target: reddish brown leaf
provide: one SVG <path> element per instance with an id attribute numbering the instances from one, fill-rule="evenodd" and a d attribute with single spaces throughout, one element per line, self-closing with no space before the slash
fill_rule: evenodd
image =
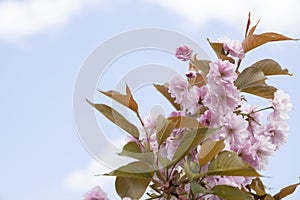
<path id="1" fill-rule="evenodd" d="M 200 71 L 205 75 L 208 74 L 209 70 L 210 70 L 210 66 L 209 65 L 211 61 L 207 60 L 198 60 L 197 58 L 197 54 L 196 54 L 190 59 L 189 68 L 190 70 L 195 69 L 193 70 Z"/>
<path id="2" fill-rule="evenodd" d="M 113 99 L 123 105 L 129 108 L 135 112 L 136 113 L 138 113 L 138 105 L 135 100 L 134 100 L 130 90 L 127 84 L 126 86 L 126 94 L 122 94 L 116 91 L 111 90 L 109 91 L 99 91 L 103 94 Z"/>
<path id="3" fill-rule="evenodd" d="M 271 59 L 265 59 L 260 61 L 259 61 L 255 63 L 251 66 L 250 67 L 256 68 L 260 70 L 264 73 L 265 76 L 278 75 L 293 75 L 289 73 L 287 69 L 282 69 L 280 65 L 275 61 Z"/>
<path id="4" fill-rule="evenodd" d="M 194 85 L 200 88 L 201 87 L 207 84 L 206 79 L 201 73 L 196 73 L 196 76 L 193 78 L 189 78 L 189 83 L 191 86 L 195 86 Z"/>
<path id="5" fill-rule="evenodd" d="M 269 32 L 267 33 L 260 34 L 258 35 L 252 34 L 247 36 L 242 43 L 242 47 L 243 47 L 245 53 L 253 49 L 266 43 L 276 41 L 293 40 L 297 40 L 299 39 L 294 39 L 277 33 Z"/>
<path id="6" fill-rule="evenodd" d="M 225 54 L 225 52 L 223 48 L 223 43 L 214 43 L 210 42 L 209 38 L 208 41 L 216 54 L 218 58 L 224 60 L 228 60 L 230 62 L 234 64 L 235 62 L 235 60 L 233 58 L 229 57 Z"/>
<path id="7" fill-rule="evenodd" d="M 280 200 L 287 196 L 291 194 L 295 191 L 297 187 L 300 183 L 296 183 L 298 184 L 294 184 L 286 187 L 280 190 L 280 192 L 275 195 L 274 194 L 274 199 L 276 200 Z"/>
<path id="8" fill-rule="evenodd" d="M 266 43 L 275 41 L 292 40 L 297 40 L 299 39 L 294 39 L 283 35 L 278 33 L 270 32 L 259 34 L 254 34 L 255 31 L 260 20 L 252 27 L 251 28 L 248 33 L 248 31 L 250 22 L 250 13 L 249 13 L 247 26 L 246 31 L 246 36 L 243 42 L 242 43 L 243 48 L 245 53 L 253 49 Z"/>
<path id="9" fill-rule="evenodd" d="M 246 37 L 248 33 L 248 32 L 251 22 L 251 14 L 249 11 L 248 18 L 246 27 L 245 36 Z"/>
<path id="10" fill-rule="evenodd" d="M 128 121 L 125 117 L 111 107 L 104 104 L 95 104 L 87 100 L 88 103 L 95 108 L 108 119 L 115 124 L 121 128 L 126 131 L 134 137 L 137 138 L 139 138 L 139 132 L 136 126 Z"/>
<path id="11" fill-rule="evenodd" d="M 264 198 L 264 200 L 275 200 L 271 195 L 267 194 Z"/>
<path id="12" fill-rule="evenodd" d="M 156 84 L 154 84 L 154 86 L 169 102 L 177 109 L 175 110 L 180 110 L 181 108 L 181 106 L 179 104 L 175 103 L 175 98 L 171 97 L 171 95 L 168 91 L 168 86 Z"/>
<path id="13" fill-rule="evenodd" d="M 265 187 L 260 179 L 258 177 L 254 179 L 253 179 L 250 185 L 250 188 L 254 190 L 258 196 L 262 196 L 266 194 L 265 189 Z"/>
<path id="14" fill-rule="evenodd" d="M 168 120 L 173 121 L 171 122 L 176 123 L 175 127 L 178 128 L 188 128 L 193 129 L 198 128 L 202 128 L 206 127 L 195 119 L 191 117 L 181 116 L 177 116 L 175 117 L 169 117 Z"/>

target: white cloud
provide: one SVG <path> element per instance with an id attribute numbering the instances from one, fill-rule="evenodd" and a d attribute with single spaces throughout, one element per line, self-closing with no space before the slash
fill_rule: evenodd
<path id="1" fill-rule="evenodd" d="M 75 170 L 66 176 L 65 180 L 63 181 L 63 185 L 62 185 L 65 190 L 72 191 L 82 191 L 83 193 L 88 191 L 92 188 L 96 186 L 100 186 L 102 189 L 108 193 L 112 193 L 113 189 L 114 182 L 114 178 L 113 177 L 103 176 L 95 176 L 95 175 L 109 172 L 111 170 L 105 167 L 98 162 L 94 160 L 92 160 L 87 167 L 83 169 L 79 169 Z"/>
<path id="2" fill-rule="evenodd" d="M 274 31 L 283 32 L 289 34 L 299 34 L 299 30 L 298 26 L 300 22 L 299 12 L 300 6 L 300 0 L 294 0 L 276 1 L 272 0 L 228 0 L 224 1 L 220 0 L 190 0 L 186 1 L 178 0 L 148 0 L 148 2 L 156 4 L 183 17 L 189 26 L 201 27 L 210 21 L 214 19 L 223 21 L 224 23 L 228 23 L 234 26 L 241 27 L 240 22 L 245 23 L 247 19 L 247 15 L 250 10 L 254 19 L 256 19 L 251 22 L 256 23 L 257 18 L 262 18 L 260 26 L 269 31 Z"/>
<path id="3" fill-rule="evenodd" d="M 0 40 L 16 41 L 21 40 L 25 37 L 44 31 L 46 31 L 54 27 L 63 25 L 75 14 L 81 11 L 85 8 L 89 6 L 95 5 L 99 5 L 104 1 L 90 0 L 27 0 L 23 1 L 0 1 Z"/>

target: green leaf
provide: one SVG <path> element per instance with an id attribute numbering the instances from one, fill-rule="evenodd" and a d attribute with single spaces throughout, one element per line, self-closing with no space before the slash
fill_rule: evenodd
<path id="1" fill-rule="evenodd" d="M 174 129 L 176 124 L 169 120 L 165 119 L 166 118 L 162 115 L 159 115 L 157 119 L 156 128 L 157 131 L 156 138 L 159 146 L 168 138 Z"/>
<path id="2" fill-rule="evenodd" d="M 142 152 L 139 146 L 136 142 L 129 142 L 125 145 L 124 145 L 122 153 L 123 152 L 127 152 L 138 153 L 142 153 Z"/>
<path id="3" fill-rule="evenodd" d="M 197 58 L 197 54 L 195 54 L 190 60 L 189 66 L 190 70 L 194 69 L 195 70 L 200 71 L 205 75 L 207 75 L 208 74 L 210 69 L 210 65 L 211 61 L 207 60 L 198 60 Z"/>
<path id="4" fill-rule="evenodd" d="M 168 101 L 173 105 L 176 110 L 180 110 L 181 108 L 181 106 L 179 104 L 175 103 L 175 98 L 171 97 L 171 95 L 168 90 L 169 90 L 168 87 L 169 86 L 164 85 L 154 84 L 154 86 Z"/>
<path id="5" fill-rule="evenodd" d="M 175 127 L 178 128 L 185 128 L 194 129 L 198 128 L 202 128 L 206 127 L 195 119 L 191 117 L 183 116 L 176 116 L 174 117 L 169 117 L 168 120 L 169 120 L 176 124 Z"/>
<path id="6" fill-rule="evenodd" d="M 271 59 L 263 59 L 265 60 L 261 60 L 255 63 L 251 66 L 250 67 L 259 69 L 260 70 L 264 73 L 265 76 L 278 75 L 291 75 L 289 76 L 293 75 L 289 73 L 287 69 L 282 69 L 280 65 L 275 61 Z"/>
<path id="7" fill-rule="evenodd" d="M 210 45 L 213 49 L 219 59 L 226 60 L 227 60 L 232 63 L 234 64 L 235 62 L 236 61 L 232 58 L 227 56 L 225 52 L 223 47 L 223 43 L 214 43 L 209 41 L 211 40 L 207 39 Z"/>
<path id="8" fill-rule="evenodd" d="M 237 188 L 231 186 L 225 185 L 217 185 L 213 187 L 211 191 L 212 193 L 220 197 L 225 200 L 254 200 L 253 196 L 250 194 L 244 191 L 242 191 Z"/>
<path id="9" fill-rule="evenodd" d="M 128 142 L 123 148 L 122 152 L 118 153 L 119 154 L 117 155 L 124 156 L 132 158 L 143 161 L 150 164 L 153 164 L 154 160 L 154 153 L 152 151 L 148 152 L 142 152 L 140 148 L 136 142 Z"/>
<path id="10" fill-rule="evenodd" d="M 139 178 L 150 179 L 152 178 L 154 173 L 154 169 L 148 164 L 144 162 L 140 161 L 136 161 L 123 166 L 122 166 L 115 170 L 107 174 L 103 174 L 109 176 L 114 176 L 132 178 Z"/>
<path id="11" fill-rule="evenodd" d="M 173 158 L 172 163 L 176 163 L 185 157 L 189 152 L 197 147 L 202 142 L 208 137 L 215 133 L 217 129 L 204 128 L 200 128 L 198 129 L 194 129 L 187 133 L 186 133 L 174 154 Z"/>
<path id="12" fill-rule="evenodd" d="M 116 91 L 111 90 L 109 91 L 99 91 L 103 94 L 113 99 L 123 105 L 129 108 L 134 111 L 134 112 L 138 114 L 138 105 L 134 99 L 130 90 L 127 84 L 126 85 L 126 94 L 122 94 Z"/>
<path id="13" fill-rule="evenodd" d="M 115 124 L 127 132 L 131 135 L 136 138 L 139 138 L 139 132 L 136 126 L 132 124 L 123 116 L 118 112 L 111 107 L 104 104 L 95 104 L 87 100 L 88 103 L 95 108 L 101 113 L 108 119 Z"/>
<path id="14" fill-rule="evenodd" d="M 253 177 L 257 177 L 261 176 L 254 168 L 242 160 L 236 153 L 228 151 L 224 151 L 220 153 L 219 153 L 217 157 L 210 163 L 208 167 L 208 171 L 205 173 L 208 175 L 212 175 L 231 176 L 238 176 Z"/>
<path id="15" fill-rule="evenodd" d="M 241 73 L 238 77 L 235 82 L 236 87 L 241 90 L 255 85 L 262 84 L 265 82 L 266 78 L 264 74 L 260 69 L 248 67 L 249 68 L 247 68 L 241 72 Z"/>
<path id="16" fill-rule="evenodd" d="M 191 189 L 194 195 L 195 194 L 212 194 L 213 192 L 209 190 L 208 190 L 204 187 L 194 181 L 191 181 L 190 184 Z"/>
<path id="17" fill-rule="evenodd" d="M 163 157 L 159 151 L 157 154 L 157 156 L 158 160 L 163 168 L 167 167 L 172 163 L 171 160 L 170 161 L 167 157 Z"/>
<path id="18" fill-rule="evenodd" d="M 203 166 L 209 162 L 224 149 L 225 145 L 224 140 L 217 141 L 207 140 L 201 146 L 200 153 L 199 151 L 198 158 L 200 166 Z"/>
<path id="19" fill-rule="evenodd" d="M 118 194 L 121 198 L 128 197 L 129 197 L 132 199 L 139 199 L 142 197 L 146 190 L 150 182 L 150 180 L 138 178 L 131 178 L 121 177 L 117 177 L 115 183 L 115 187 Z"/>
<path id="20" fill-rule="evenodd" d="M 274 194 L 274 199 L 276 200 L 280 200 L 289 195 L 293 193 L 296 189 L 299 184 L 300 186 L 300 183 L 296 183 L 298 184 L 294 184 L 286 187 L 280 190 L 280 192 L 275 195 Z"/>

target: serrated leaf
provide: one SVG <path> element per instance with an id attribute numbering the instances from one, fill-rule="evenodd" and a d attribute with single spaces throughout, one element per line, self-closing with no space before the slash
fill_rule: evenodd
<path id="1" fill-rule="evenodd" d="M 171 97 L 171 95 L 168 91 L 168 89 L 169 91 L 168 86 L 156 84 L 154 84 L 154 86 L 168 101 L 173 105 L 176 110 L 180 110 L 181 108 L 181 106 L 179 104 L 175 103 L 175 98 Z"/>
<path id="2" fill-rule="evenodd" d="M 88 103 L 95 108 L 108 119 L 115 124 L 127 132 L 131 135 L 136 138 L 139 138 L 139 132 L 136 126 L 131 123 L 123 116 L 121 114 L 111 107 L 107 105 L 103 104 L 95 104 L 87 100 Z"/>
<path id="3" fill-rule="evenodd" d="M 114 176 L 132 178 L 141 178 L 148 179 L 150 180 L 153 176 L 154 172 L 153 172 L 154 170 L 150 165 L 144 162 L 140 161 L 136 161 L 123 166 L 122 166 L 115 170 L 109 173 L 103 175 L 112 176 Z"/>
<path id="4" fill-rule="evenodd" d="M 266 78 L 264 74 L 260 69 L 248 67 L 249 68 L 244 69 L 238 77 L 235 82 L 236 87 L 241 90 L 242 90 L 251 86 L 257 85 L 260 84 L 264 84 Z"/>
<path id="5" fill-rule="evenodd" d="M 256 179 L 253 179 L 250 185 L 249 185 L 251 189 L 255 191 L 258 196 L 262 196 L 266 195 L 265 188 L 265 187 L 262 182 L 259 178 L 254 178 Z"/>
<path id="6" fill-rule="evenodd" d="M 233 63 L 234 65 L 235 61 L 233 58 L 229 57 L 226 55 L 223 47 L 223 43 L 218 43 L 212 42 L 211 43 L 209 39 L 207 39 L 210 45 L 213 49 L 219 59 L 223 60 L 227 60 L 232 63 Z"/>
<path id="7" fill-rule="evenodd" d="M 115 183 L 115 185 L 116 191 L 121 198 L 128 197 L 129 197 L 132 199 L 139 199 L 142 197 L 146 190 L 150 182 L 150 180 L 138 178 L 131 178 L 121 177 L 117 177 Z"/>
<path id="8" fill-rule="evenodd" d="M 256 25 L 252 27 L 246 36 L 243 42 L 242 41 L 242 46 L 244 50 L 245 53 L 253 49 L 266 43 L 276 41 L 293 40 L 297 40 L 299 39 L 295 39 L 285 36 L 284 35 L 272 32 L 268 32 L 260 34 L 254 34 L 256 28 L 259 22 L 259 20 Z M 249 24 L 250 22 L 250 16 L 249 14 L 248 23 Z"/>
<path id="9" fill-rule="evenodd" d="M 172 122 L 172 121 L 165 119 L 166 118 L 162 115 L 159 115 L 157 119 L 156 127 L 157 131 L 156 138 L 159 146 L 168 138 L 174 129 L 176 124 L 177 123 Z"/>
<path id="10" fill-rule="evenodd" d="M 203 166 L 209 162 L 224 149 L 225 145 L 224 140 L 217 141 L 207 140 L 201 146 L 200 153 L 199 151 L 198 158 L 200 166 Z"/>
<path id="11" fill-rule="evenodd" d="M 201 60 L 197 59 L 197 54 L 196 54 L 190 59 L 189 68 L 190 70 L 194 69 L 195 70 L 200 71 L 205 75 L 207 75 L 208 74 L 210 69 L 210 65 L 211 61 L 207 60 Z"/>
<path id="12" fill-rule="evenodd" d="M 266 59 L 259 61 L 250 66 L 250 68 L 256 68 L 260 70 L 264 73 L 265 76 L 278 75 L 291 75 L 288 71 L 287 69 L 282 69 L 280 65 L 275 61 L 271 59 Z"/>
<path id="13" fill-rule="evenodd" d="M 136 142 L 128 142 L 123 148 L 122 152 L 118 153 L 119 154 L 117 155 L 124 156 L 132 158 L 143 161 L 150 164 L 153 164 L 154 160 L 154 153 L 152 151 L 148 152 L 142 152 L 140 148 Z"/>
<path id="14" fill-rule="evenodd" d="M 204 128 L 200 128 L 198 129 L 194 129 L 187 133 L 185 135 L 182 139 L 174 154 L 173 158 L 172 163 L 176 163 L 185 157 L 190 151 L 194 149 L 202 142 L 208 137 L 215 133 L 217 129 Z"/>
<path id="15" fill-rule="evenodd" d="M 206 127 L 195 119 L 190 117 L 184 116 L 176 116 L 174 117 L 169 117 L 168 120 L 173 121 L 171 122 L 175 123 L 175 127 L 178 128 L 186 128 L 193 129 L 198 128 L 202 128 Z"/>
<path id="16" fill-rule="evenodd" d="M 212 193 L 220 197 L 225 200 L 254 200 L 253 196 L 250 194 L 244 191 L 242 191 L 235 187 L 226 185 L 217 185 L 213 187 L 211 191 Z"/>
<path id="17" fill-rule="evenodd" d="M 289 195 L 293 193 L 296 189 L 299 184 L 300 186 L 300 183 L 296 183 L 298 184 L 294 184 L 286 187 L 280 190 L 280 192 L 273 196 L 275 200 L 280 200 Z"/>
<path id="18" fill-rule="evenodd" d="M 240 74 L 235 82 L 236 87 L 242 91 L 243 92 L 249 93 L 258 96 L 269 99 L 271 99 L 274 97 L 274 93 L 277 89 L 275 87 L 267 85 L 265 82 L 266 78 L 263 71 L 262 70 L 255 67 L 249 67 L 244 70 Z"/>
<path id="19" fill-rule="evenodd" d="M 220 153 L 219 153 L 217 157 L 210 163 L 208 167 L 208 171 L 206 173 L 207 175 L 234 176 L 256 177 L 262 176 L 254 169 L 254 168 L 242 160 L 236 153 L 228 151 L 224 151 Z"/>
<path id="20" fill-rule="evenodd" d="M 111 98 L 116 101 L 132 110 L 136 113 L 138 113 L 138 105 L 136 101 L 135 101 L 129 88 L 127 84 L 126 85 L 126 94 L 122 94 L 116 91 L 111 90 L 109 91 L 98 91 L 105 95 Z"/>
<path id="21" fill-rule="evenodd" d="M 277 41 L 292 40 L 294 40 L 295 41 L 299 39 L 295 39 L 276 33 L 272 32 L 269 32 L 261 34 L 257 35 L 256 34 L 250 35 L 248 35 L 242 43 L 242 47 L 243 47 L 245 53 L 249 51 L 266 43 L 271 42 Z"/>
<path id="22" fill-rule="evenodd" d="M 250 87 L 242 89 L 241 91 L 244 92 L 258 96 L 268 99 L 273 99 L 274 97 L 274 93 L 278 90 L 275 87 L 264 84 L 260 84 L 258 85 L 250 86 Z"/>

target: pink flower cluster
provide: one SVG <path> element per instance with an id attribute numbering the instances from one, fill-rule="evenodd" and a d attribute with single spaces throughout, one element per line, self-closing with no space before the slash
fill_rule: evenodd
<path id="1" fill-rule="evenodd" d="M 269 157 L 273 155 L 287 140 L 289 130 L 286 121 L 288 117 L 287 113 L 291 110 L 292 106 L 288 95 L 281 90 L 277 90 L 274 94 L 274 98 L 269 100 L 270 106 L 265 108 L 259 108 L 258 106 L 249 104 L 241 94 L 241 92 L 235 85 L 238 76 L 235 65 L 228 61 L 219 59 L 209 64 L 209 72 L 205 75 L 199 71 L 191 71 L 185 74 L 185 78 L 179 75 L 172 77 L 168 84 L 168 90 L 175 103 L 179 104 L 181 109 L 170 113 L 169 117 L 182 116 L 192 117 L 205 126 L 209 128 L 218 128 L 218 131 L 207 139 L 218 141 L 224 139 L 225 146 L 224 150 L 236 152 L 242 160 L 250 165 L 257 170 L 263 170 L 267 166 Z M 160 115 L 156 114 L 150 114 L 143 121 L 143 125 L 144 137 L 138 138 L 129 137 L 129 141 L 133 141 L 137 143 L 141 149 L 150 147 L 156 157 L 160 156 L 172 160 L 175 153 L 183 138 L 188 132 L 181 128 L 175 128 L 166 140 L 161 145 L 157 141 L 157 134 L 160 130 L 158 125 L 162 119 Z M 228 185 L 242 189 L 247 185 L 251 183 L 252 179 L 248 177 L 234 176 L 207 176 L 204 180 L 211 188 L 217 185 Z M 223 44 L 223 48 L 226 55 L 230 55 L 239 59 L 244 59 L 244 51 L 240 42 L 224 37 L 216 41 Z M 91 191 L 84 195 L 83 200 L 108 200 L 106 193 L 99 187 L 95 187 Z M 185 62 L 191 58 L 193 51 L 189 46 L 184 45 L 176 49 L 176 57 Z M 192 160 L 198 163 L 198 154 L 201 149 L 201 145 L 198 145 L 197 149 L 190 152 Z M 204 195 L 196 199 L 207 200 L 220 200 L 219 197 L 212 195 Z M 182 171 L 183 163 L 181 160 L 172 170 Z M 195 84 L 194 80 L 201 76 L 205 84 Z M 201 167 L 201 172 L 205 172 L 208 168 L 209 163 Z M 157 163 L 159 167 L 163 167 L 159 161 L 157 158 Z M 168 176 L 173 172 L 166 169 Z M 189 184 L 187 184 L 187 189 L 183 188 L 188 192 L 189 188 Z M 267 116 L 262 115 L 267 110 Z M 160 178 L 153 176 L 159 182 Z M 166 187 L 165 183 L 161 184 Z"/>
<path id="2" fill-rule="evenodd" d="M 279 89 L 274 94 L 274 99 L 270 101 L 270 106 L 268 109 L 272 109 L 267 118 L 267 123 L 263 123 L 262 112 L 257 106 L 251 105 L 242 99 L 240 92 L 233 83 L 237 77 L 235 70 L 235 66 L 228 61 L 218 60 L 210 64 L 210 70 L 206 77 L 208 83 L 200 88 L 194 85 L 190 85 L 188 81 L 179 76 L 173 77 L 169 83 L 169 91 L 172 97 L 176 98 L 175 102 L 182 106 L 182 115 L 186 115 L 195 117 L 204 125 L 208 127 L 221 128 L 211 139 L 216 140 L 225 139 L 226 149 L 238 153 L 243 160 L 251 165 L 258 170 L 264 169 L 268 163 L 268 158 L 281 146 L 287 141 L 288 129 L 286 122 L 288 117 L 287 112 L 291 110 L 291 105 L 289 101 L 289 96 Z M 250 183 L 252 179 L 241 177 L 210 177 L 206 180 L 212 186 L 219 184 L 225 184 L 237 187 L 243 187 Z M 241 59 L 244 55 L 240 44 L 234 41 L 223 39 L 218 41 L 224 43 L 224 48 L 228 53 Z M 187 77 L 194 77 L 197 72 L 188 72 Z M 199 113 L 202 106 L 206 109 L 204 113 Z"/>
<path id="3" fill-rule="evenodd" d="M 83 196 L 83 200 L 109 200 L 109 198 L 108 198 L 106 193 L 98 186 L 97 186 L 93 188 Z"/>

